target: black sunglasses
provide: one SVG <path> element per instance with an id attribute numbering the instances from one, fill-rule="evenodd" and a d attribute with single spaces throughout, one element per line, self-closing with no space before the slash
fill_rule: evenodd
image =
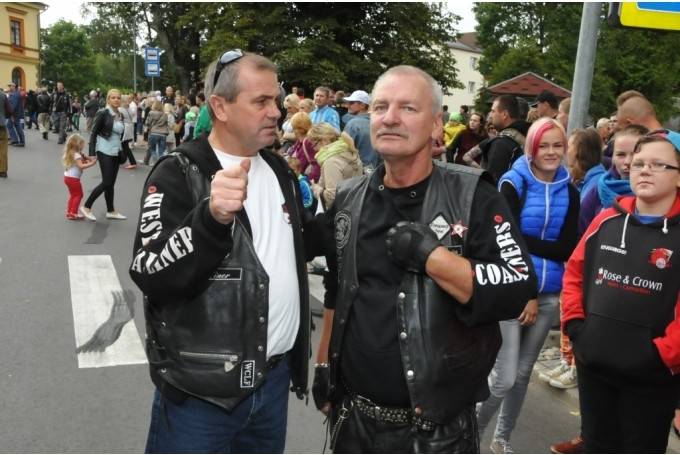
<path id="1" fill-rule="evenodd" d="M 236 61 L 244 56 L 243 52 L 239 49 L 233 49 L 227 51 L 223 53 L 218 62 L 216 66 L 213 83 L 213 91 L 217 83 L 222 70 L 228 65 Z"/>

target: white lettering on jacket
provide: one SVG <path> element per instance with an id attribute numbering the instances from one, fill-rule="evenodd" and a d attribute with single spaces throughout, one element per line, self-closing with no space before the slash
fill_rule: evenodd
<path id="1" fill-rule="evenodd" d="M 133 260 L 131 270 L 141 274 L 153 274 L 160 271 L 195 250 L 192 241 L 192 232 L 191 227 L 183 227 L 175 232 L 167 241 L 162 251 L 158 254 L 148 251 L 140 250 Z"/>
<path id="2" fill-rule="evenodd" d="M 528 267 L 522 255 L 522 251 L 515 240 L 512 236 L 510 223 L 506 221 L 494 226 L 496 233 L 496 242 L 500 250 L 500 256 L 506 264 L 504 265 L 491 263 L 483 264 L 477 264 L 475 268 L 475 275 L 478 283 L 483 286 L 489 284 L 493 285 L 504 284 L 508 284 L 520 281 L 525 281 L 529 278 Z"/>
<path id="3" fill-rule="evenodd" d="M 140 222 L 140 233 L 142 234 L 141 241 L 143 246 L 145 246 L 152 240 L 158 237 L 162 230 L 161 213 L 160 209 L 164 194 L 162 193 L 154 193 L 148 195 L 145 199 L 143 206 Z"/>

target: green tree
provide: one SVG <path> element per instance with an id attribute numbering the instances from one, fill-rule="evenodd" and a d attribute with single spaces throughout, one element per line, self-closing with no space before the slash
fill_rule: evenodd
<path id="1" fill-rule="evenodd" d="M 447 89 L 460 87 L 456 77 L 455 61 L 448 56 L 446 44 L 455 38 L 455 27 L 458 17 L 443 11 L 441 4 L 413 3 L 293 3 L 118 3 L 90 3 L 103 24 L 112 23 L 112 29 L 118 22 L 142 24 L 141 30 L 148 43 L 157 45 L 166 51 L 161 62 L 165 69 L 163 82 L 180 81 L 183 90 L 199 79 L 210 61 L 218 57 L 226 49 L 237 47 L 269 56 L 279 65 L 282 80 L 291 85 L 300 85 L 308 89 L 323 84 L 350 89 L 360 88 L 369 89 L 379 74 L 387 67 L 404 63 L 417 65 L 430 73 Z"/>
<path id="2" fill-rule="evenodd" d="M 488 78 L 491 85 L 528 71 L 532 71 L 568 89 L 572 87 L 582 8 L 582 3 L 565 3 L 525 2 L 521 3 L 475 3 L 474 10 L 478 24 L 478 41 L 484 52 L 480 60 L 480 71 Z M 676 50 L 680 47 L 680 33 L 626 29 L 615 29 L 609 26 L 605 19 L 607 4 L 603 4 L 591 94 L 590 112 L 595 118 L 609 115 L 615 108 L 616 95 L 626 90 L 633 89 L 643 92 L 656 107 L 661 118 L 668 118 L 673 112 L 673 97 L 680 89 L 680 58 Z"/>
<path id="3" fill-rule="evenodd" d="M 46 29 L 41 30 L 41 38 L 42 76 L 44 80 L 55 82 L 60 80 L 64 82 L 65 87 L 69 90 L 76 90 L 82 87 L 87 87 L 97 76 L 97 68 L 92 48 L 87 37 L 86 29 L 69 22 L 61 20 Z"/>

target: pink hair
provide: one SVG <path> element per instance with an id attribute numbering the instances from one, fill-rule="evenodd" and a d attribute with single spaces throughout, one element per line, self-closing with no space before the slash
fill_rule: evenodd
<path id="1" fill-rule="evenodd" d="M 528 130 L 525 143 L 525 153 L 531 161 L 537 154 L 540 142 L 544 134 L 551 129 L 556 128 L 561 132 L 565 146 L 566 144 L 566 134 L 561 124 L 553 119 L 544 117 L 535 121 Z"/>

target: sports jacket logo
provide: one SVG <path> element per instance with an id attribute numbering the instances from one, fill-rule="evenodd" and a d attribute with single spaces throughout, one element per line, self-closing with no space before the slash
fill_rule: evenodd
<path id="1" fill-rule="evenodd" d="M 656 248 L 651 251 L 650 256 L 649 263 L 655 265 L 657 268 L 662 269 L 670 268 L 671 266 L 670 259 L 673 253 L 671 250 L 663 248 Z"/>

